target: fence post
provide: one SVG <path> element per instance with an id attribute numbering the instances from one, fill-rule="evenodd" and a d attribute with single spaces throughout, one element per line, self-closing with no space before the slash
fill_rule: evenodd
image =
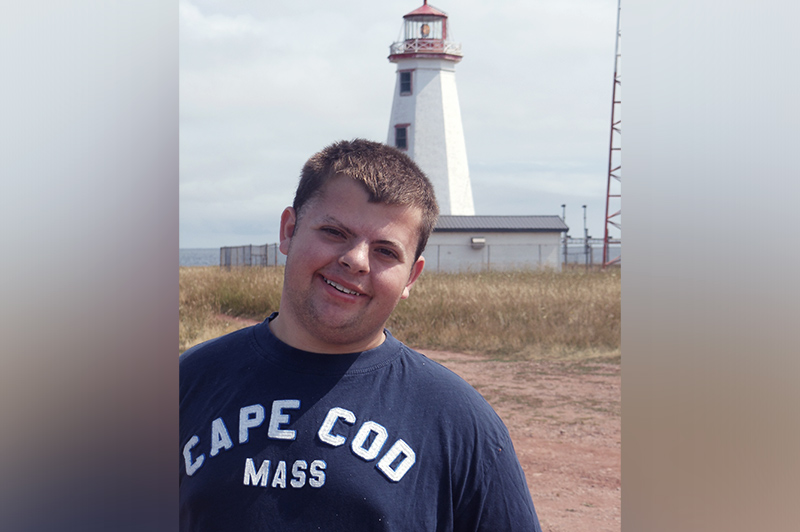
<path id="1" fill-rule="evenodd" d="M 588 233 L 585 234 L 584 243 L 584 255 L 585 269 L 588 270 L 589 266 L 589 240 Z"/>

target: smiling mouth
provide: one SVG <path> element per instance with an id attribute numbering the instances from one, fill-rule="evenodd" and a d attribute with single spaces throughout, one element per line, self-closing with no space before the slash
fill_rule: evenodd
<path id="1" fill-rule="evenodd" d="M 348 289 L 338 283 L 335 282 L 323 277 L 323 280 L 329 285 L 333 287 L 339 291 L 346 294 L 360 296 L 358 295 L 363 295 L 358 292 Z"/>

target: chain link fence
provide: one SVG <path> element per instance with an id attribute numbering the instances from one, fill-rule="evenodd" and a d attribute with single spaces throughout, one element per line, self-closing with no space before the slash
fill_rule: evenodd
<path id="1" fill-rule="evenodd" d="M 563 263 L 573 265 L 602 266 L 603 262 L 603 239 L 587 239 L 568 238 L 565 242 L 562 238 L 562 250 L 561 254 Z M 608 261 L 615 259 L 621 255 L 621 243 L 615 242 L 609 244 L 608 255 Z"/>
<path id="2" fill-rule="evenodd" d="M 425 250 L 426 266 L 427 271 L 476 271 L 526 269 L 545 267 L 558 269 L 564 264 L 575 265 L 598 266 L 602 265 L 603 253 L 603 239 L 578 239 L 568 238 L 559 245 L 532 244 L 488 245 L 478 250 L 469 245 L 431 245 Z M 226 268 L 248 266 L 272 266 L 285 265 L 285 256 L 278 250 L 278 244 L 220 247 L 220 266 Z M 621 243 L 609 244 L 609 260 L 619 257 L 621 252 Z"/>
<path id="3" fill-rule="evenodd" d="M 285 256 L 278 250 L 278 244 L 268 244 L 264 245 L 252 245 L 225 247 L 220 248 L 220 266 L 226 268 L 248 266 L 276 266 L 285 264 Z"/>

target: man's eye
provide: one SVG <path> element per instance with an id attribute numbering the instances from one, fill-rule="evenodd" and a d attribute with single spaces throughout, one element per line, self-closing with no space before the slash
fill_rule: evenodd
<path id="1" fill-rule="evenodd" d="M 385 248 L 380 248 L 376 251 L 381 254 L 391 258 L 397 258 L 397 254 L 393 251 L 389 249 Z"/>
<path id="2" fill-rule="evenodd" d="M 331 235 L 340 237 L 344 235 L 343 234 L 342 232 L 334 228 L 324 227 L 326 228 L 322 228 L 322 231 Z"/>

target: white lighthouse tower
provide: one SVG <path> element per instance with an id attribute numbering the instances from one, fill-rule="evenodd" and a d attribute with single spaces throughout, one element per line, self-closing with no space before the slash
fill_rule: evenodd
<path id="1" fill-rule="evenodd" d="M 455 64 L 462 59 L 461 44 L 449 42 L 447 14 L 431 6 L 424 0 L 424 5 L 405 15 L 400 41 L 391 44 L 389 61 L 397 64 L 397 75 L 387 143 L 406 151 L 432 181 L 441 213 L 448 215 L 475 215 L 461 116 L 455 78 Z"/>

